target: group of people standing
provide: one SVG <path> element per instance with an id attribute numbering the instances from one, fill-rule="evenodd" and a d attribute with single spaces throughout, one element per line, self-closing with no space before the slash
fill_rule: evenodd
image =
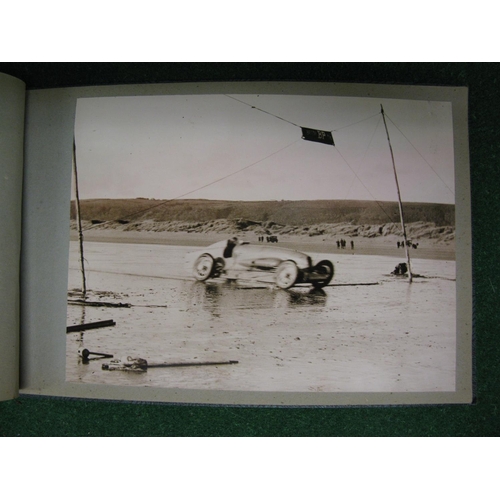
<path id="1" fill-rule="evenodd" d="M 265 241 L 269 243 L 278 243 L 278 237 L 273 235 L 274 236 L 259 236 L 258 239 L 259 242 L 263 242 Z"/>
<path id="2" fill-rule="evenodd" d="M 407 240 L 406 242 L 406 246 L 407 246 L 410 248 L 417 249 L 418 247 L 418 242 L 413 244 L 411 240 Z M 404 248 L 405 246 L 405 242 L 404 240 L 400 242 L 399 240 L 397 243 L 397 248 Z"/>
<path id="3" fill-rule="evenodd" d="M 342 239 L 336 241 L 337 245 L 337 248 L 345 249 L 347 245 L 347 244 L 346 240 Z M 351 239 L 350 244 L 351 250 L 355 249 L 354 248 L 354 241 L 352 240 Z"/>

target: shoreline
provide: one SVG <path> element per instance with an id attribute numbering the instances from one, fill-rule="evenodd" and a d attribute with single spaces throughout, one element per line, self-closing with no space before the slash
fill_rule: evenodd
<path id="1" fill-rule="evenodd" d="M 406 258 L 404 247 L 397 248 L 397 242 L 401 239 L 395 235 L 382 236 L 377 238 L 356 237 L 348 238 L 344 235 L 332 236 L 311 236 L 287 235 L 279 236 L 279 243 L 260 243 L 258 239 L 259 235 L 250 232 L 238 233 L 202 233 L 125 231 L 118 229 L 90 229 L 84 233 L 84 241 L 127 244 L 145 244 L 204 247 L 225 239 L 235 236 L 251 243 L 284 247 L 305 252 L 336 254 L 381 255 L 399 257 L 403 262 Z M 455 242 L 440 243 L 427 239 L 420 239 L 418 249 L 411 249 L 410 257 L 414 259 L 455 260 Z M 336 242 L 340 238 L 346 239 L 347 245 L 345 249 L 338 248 Z M 70 231 L 70 241 L 77 241 L 78 237 L 75 230 Z M 350 246 L 351 240 L 354 244 L 354 250 Z"/>

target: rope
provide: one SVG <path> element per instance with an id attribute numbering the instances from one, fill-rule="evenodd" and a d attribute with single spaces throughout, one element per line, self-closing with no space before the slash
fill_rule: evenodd
<path id="1" fill-rule="evenodd" d="M 236 98 L 229 95 L 223 94 L 227 97 L 237 101 L 247 106 L 257 110 L 281 120 L 286 122 L 299 128 L 303 128 L 298 125 L 286 119 L 275 114 L 269 112 L 257 107 L 247 103 L 241 100 Z"/>
<path id="2" fill-rule="evenodd" d="M 119 218 L 123 219 L 135 216 L 139 214 L 144 213 L 171 202 L 198 191 L 222 181 L 247 169 L 260 163 L 297 143 L 301 139 L 298 139 L 261 159 L 250 164 L 213 181 L 209 183 L 178 196 L 164 201 L 148 208 L 130 213 Z M 92 224 L 82 230 L 85 231 L 100 225 L 109 223 L 112 221 L 106 221 L 101 223 Z"/>
<path id="3" fill-rule="evenodd" d="M 415 150 L 419 155 L 427 164 L 436 175 L 442 182 L 454 197 L 454 193 L 451 189 L 441 177 L 434 169 L 426 159 L 400 129 L 388 115 L 386 113 L 386 116 L 396 128 L 403 136 Z"/>
<path id="4" fill-rule="evenodd" d="M 234 97 L 226 94 L 223 94 L 227 97 L 237 101 L 253 109 L 255 109 L 269 115 L 286 122 L 299 128 L 303 128 L 303 127 L 280 116 L 252 105 Z M 355 122 L 351 124 L 340 127 L 336 129 L 331 129 L 326 131 L 335 132 L 355 125 L 362 122 L 366 121 L 380 114 L 379 112 L 375 114 L 368 117 Z"/>
<path id="5" fill-rule="evenodd" d="M 380 123 L 381 119 L 381 115 L 382 114 L 378 113 L 379 117 L 379 119 L 371 137 L 371 138 L 367 147 L 365 150 L 361 160 L 362 161 L 364 160 L 373 140 L 374 137 Z M 347 192 L 348 196 L 353 186 L 356 177 L 354 177 L 349 188 Z"/>
<path id="6" fill-rule="evenodd" d="M 371 115 L 371 116 L 358 121 L 346 126 L 340 127 L 336 129 L 331 130 L 331 132 L 336 132 L 343 129 L 353 126 L 357 124 L 368 120 L 378 115 L 380 115 L 380 112 L 375 113 L 377 114 Z"/>
<path id="7" fill-rule="evenodd" d="M 382 211 L 388 218 L 390 221 L 394 223 L 394 221 L 390 215 L 385 211 L 383 207 L 380 203 L 374 196 L 368 188 L 357 174 L 352 168 L 349 164 L 345 158 L 341 153 L 337 147 L 335 147 L 336 150 L 341 157 L 349 168 L 367 191 Z"/>

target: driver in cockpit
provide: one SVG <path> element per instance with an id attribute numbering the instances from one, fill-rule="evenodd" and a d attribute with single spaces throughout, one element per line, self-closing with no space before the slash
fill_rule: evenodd
<path id="1" fill-rule="evenodd" d="M 228 239 L 226 247 L 224 248 L 223 255 L 224 258 L 231 258 L 233 255 L 233 249 L 239 244 L 237 236 L 232 238 Z"/>

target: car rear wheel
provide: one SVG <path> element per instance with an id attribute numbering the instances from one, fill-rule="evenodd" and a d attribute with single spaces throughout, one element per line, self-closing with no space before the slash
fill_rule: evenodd
<path id="1" fill-rule="evenodd" d="M 334 267 L 332 263 L 327 260 L 323 260 L 318 263 L 314 268 L 314 272 L 325 276 L 322 279 L 313 281 L 312 286 L 318 289 L 324 287 L 328 285 L 332 279 L 334 274 Z"/>
<path id="2" fill-rule="evenodd" d="M 195 262 L 193 268 L 193 275 L 197 281 L 204 281 L 208 279 L 212 274 L 214 268 L 215 262 L 212 256 L 208 254 L 202 254 Z"/>
<path id="3" fill-rule="evenodd" d="M 296 283 L 299 273 L 297 265 L 292 261 L 283 261 L 278 267 L 276 273 L 276 284 L 279 288 L 286 289 L 290 288 Z"/>

